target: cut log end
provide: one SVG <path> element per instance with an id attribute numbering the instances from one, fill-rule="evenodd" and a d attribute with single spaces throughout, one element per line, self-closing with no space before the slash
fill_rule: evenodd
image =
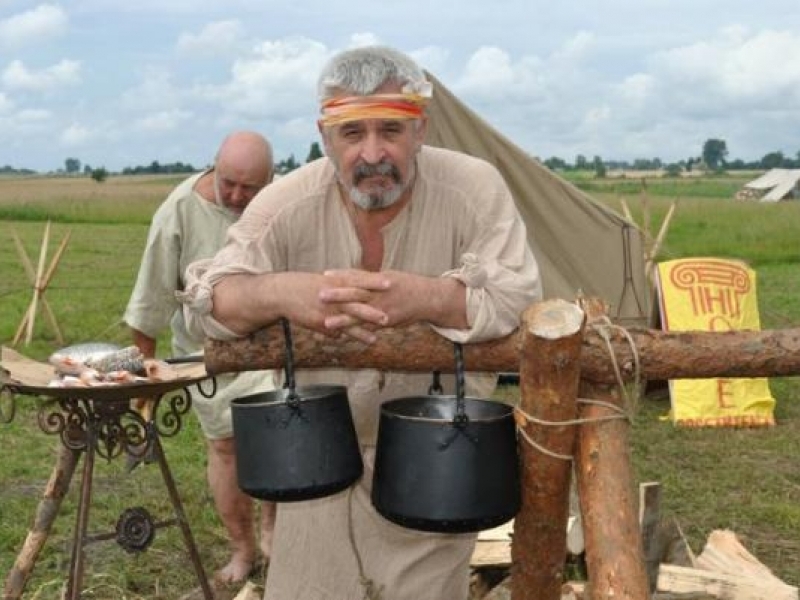
<path id="1" fill-rule="evenodd" d="M 584 312 L 579 306 L 561 299 L 553 299 L 531 305 L 523 314 L 523 322 L 528 331 L 533 335 L 545 339 L 558 339 L 572 335 L 580 331 L 584 320 Z"/>

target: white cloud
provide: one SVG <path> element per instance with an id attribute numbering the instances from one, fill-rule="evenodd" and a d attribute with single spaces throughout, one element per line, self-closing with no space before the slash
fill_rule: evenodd
<path id="1" fill-rule="evenodd" d="M 14 107 L 14 101 L 5 94 L 0 91 L 0 114 L 7 113 L 11 111 Z"/>
<path id="2" fill-rule="evenodd" d="M 93 135 L 92 131 L 88 128 L 74 122 L 61 132 L 60 139 L 61 143 L 66 146 L 71 147 L 83 146 L 92 139 Z"/>
<path id="3" fill-rule="evenodd" d="M 273 41 L 264 41 L 257 45 L 249 56 L 234 61 L 229 82 L 220 86 L 206 86 L 198 89 L 197 93 L 209 101 L 219 103 L 221 108 L 245 118 L 274 119 L 294 118 L 298 115 L 312 115 L 316 104 L 315 97 L 316 80 L 321 67 L 330 55 L 329 50 L 321 43 L 305 38 L 289 38 Z"/>
<path id="4" fill-rule="evenodd" d="M 197 33 L 181 33 L 176 44 L 177 51 L 184 55 L 204 57 L 209 56 L 217 57 L 232 54 L 241 49 L 247 44 L 245 31 L 240 21 L 236 20 L 225 20 L 210 23 L 206 25 Z"/>
<path id="5" fill-rule="evenodd" d="M 13 60 L 2 73 L 2 82 L 7 89 L 42 92 L 65 86 L 77 84 L 81 81 L 81 62 L 72 60 L 62 59 L 59 63 L 38 71 L 29 69 L 21 60 Z"/>
<path id="6" fill-rule="evenodd" d="M 121 96 L 121 104 L 124 108 L 134 111 L 154 112 L 178 107 L 181 102 L 182 92 L 172 81 L 173 75 L 163 67 L 150 67 L 145 69 L 140 83 L 136 86 L 123 92 Z"/>
<path id="7" fill-rule="evenodd" d="M 741 27 L 724 29 L 711 39 L 672 49 L 656 56 L 654 62 L 655 75 L 664 79 L 662 87 L 679 92 L 681 105 L 700 110 L 703 104 L 716 113 L 745 107 L 765 109 L 765 103 L 785 103 L 789 100 L 800 101 L 800 63 L 794 58 L 800 55 L 800 33 L 769 30 L 752 33 Z"/>
<path id="8" fill-rule="evenodd" d="M 496 47 L 482 47 L 475 52 L 466 63 L 463 76 L 458 87 L 468 93 L 479 95 L 494 95 L 499 90 L 508 89 L 515 80 L 515 74 L 509 55 L 504 51 Z"/>
<path id="9" fill-rule="evenodd" d="M 0 20 L 0 46 L 17 47 L 28 45 L 40 45 L 47 39 L 59 36 L 66 31 L 68 24 L 67 13 L 60 7 L 53 4 L 41 4 L 32 10 L 12 16 L 6 19 Z"/>
<path id="10" fill-rule="evenodd" d="M 15 120 L 21 123 L 31 124 L 35 124 L 50 120 L 53 117 L 52 112 L 46 109 L 22 109 L 14 115 Z"/>
<path id="11" fill-rule="evenodd" d="M 193 115 L 193 112 L 182 110 L 168 110 L 151 114 L 136 120 L 133 125 L 134 130 L 150 132 L 162 133 L 176 130 L 184 123 L 191 119 Z"/>
<path id="12" fill-rule="evenodd" d="M 373 45 L 377 45 L 381 43 L 379 37 L 372 33 L 366 32 L 368 33 L 357 33 L 350 36 L 349 48 L 355 48 Z"/>

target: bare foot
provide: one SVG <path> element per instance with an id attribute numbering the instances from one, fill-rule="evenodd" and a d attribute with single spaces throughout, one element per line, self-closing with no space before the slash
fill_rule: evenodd
<path id="1" fill-rule="evenodd" d="M 238 583 L 246 580 L 253 568 L 254 564 L 253 560 L 240 553 L 234 553 L 231 558 L 228 564 L 215 572 L 214 578 L 217 582 L 225 584 Z"/>

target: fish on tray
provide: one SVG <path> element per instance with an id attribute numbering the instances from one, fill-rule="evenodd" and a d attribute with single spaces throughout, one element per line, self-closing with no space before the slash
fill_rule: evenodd
<path id="1" fill-rule="evenodd" d="M 54 367 L 59 379 L 50 384 L 63 387 L 132 383 L 140 381 L 167 381 L 179 378 L 179 373 L 167 362 L 152 358 L 145 358 L 135 345 L 123 348 L 115 344 L 98 342 L 91 342 L 67 347 L 55 352 L 49 357 L 49 361 Z"/>
<path id="2" fill-rule="evenodd" d="M 136 345 L 123 348 L 115 344 L 98 342 L 91 342 L 66 347 L 55 352 L 49 357 L 49 363 L 53 365 L 58 374 L 65 375 L 79 376 L 87 370 L 93 370 L 103 374 L 115 371 L 127 371 L 131 373 L 144 372 L 144 358 Z"/>

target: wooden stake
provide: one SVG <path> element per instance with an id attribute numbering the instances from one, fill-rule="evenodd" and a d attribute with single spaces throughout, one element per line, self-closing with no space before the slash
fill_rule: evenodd
<path id="1" fill-rule="evenodd" d="M 49 534 L 53 523 L 58 514 L 61 503 L 69 488 L 77 463 L 80 452 L 69 449 L 59 442 L 57 459 L 37 510 L 32 528 L 29 532 L 16 560 L 5 581 L 3 600 L 17 600 L 21 598 L 26 584 Z"/>
<path id="2" fill-rule="evenodd" d="M 41 286 L 47 254 L 47 247 L 49 243 L 50 229 L 51 224 L 49 220 L 46 224 L 41 244 L 38 265 L 36 273 L 33 292 L 33 296 L 28 313 L 27 329 L 25 343 L 28 344 L 32 341 L 33 327 L 38 306 L 38 301 L 41 294 Z"/>
<path id="3" fill-rule="evenodd" d="M 561 423 L 574 420 L 577 414 L 576 401 L 580 371 L 579 358 L 584 317 L 583 311 L 577 305 L 561 300 L 551 300 L 528 308 L 523 315 L 522 359 L 520 373 L 521 400 L 518 420 L 521 464 L 522 504 L 514 523 L 512 543 L 512 597 L 516 600 L 560 600 L 567 551 L 566 544 L 573 448 L 576 424 L 548 425 L 543 423 Z"/>
<path id="4" fill-rule="evenodd" d="M 645 264 L 645 273 L 652 283 L 653 277 L 653 273 L 656 257 L 660 250 L 664 240 L 677 205 L 673 200 L 665 216 L 658 233 L 647 253 Z"/>

